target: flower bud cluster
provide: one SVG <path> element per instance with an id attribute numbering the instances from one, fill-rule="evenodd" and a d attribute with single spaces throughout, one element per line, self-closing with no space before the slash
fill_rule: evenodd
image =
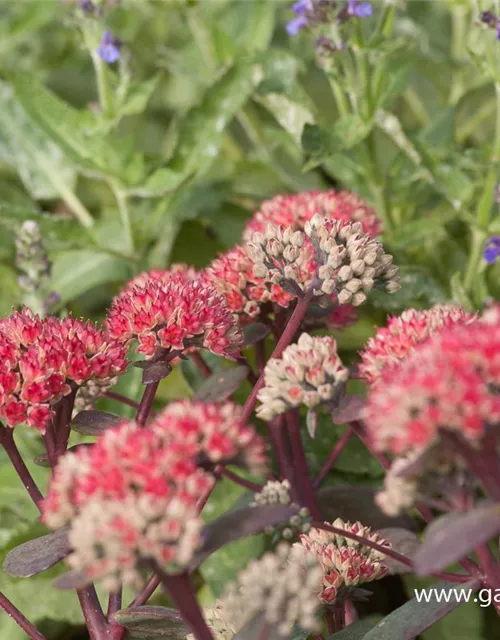
<path id="1" fill-rule="evenodd" d="M 196 458 L 199 464 L 237 464 L 245 467 L 253 474 L 258 476 L 265 472 L 267 465 L 266 452 L 266 444 L 263 438 L 257 434 L 253 426 L 245 425 L 241 422 L 241 407 L 231 402 L 226 402 L 221 404 L 196 402 L 181 400 L 169 404 L 161 413 L 156 416 L 150 427 L 164 442 L 188 445 L 196 451 Z"/>
<path id="2" fill-rule="evenodd" d="M 335 340 L 327 336 L 323 337 L 312 337 L 304 332 L 300 337 L 297 344 L 293 344 L 287 347 L 280 358 L 272 358 L 267 362 L 264 372 L 265 384 L 258 394 L 258 398 L 261 403 L 257 410 L 257 415 L 264 420 L 270 420 L 289 409 L 303 404 L 310 408 L 332 399 L 339 385 L 348 380 L 348 371 L 343 365 L 338 355 Z"/>
<path id="3" fill-rule="evenodd" d="M 91 447 L 81 448 L 61 458 L 50 483 L 48 495 L 43 504 L 43 521 L 54 530 L 70 523 L 69 539 L 73 550 L 68 560 L 71 567 L 83 572 L 87 578 L 102 580 L 108 588 L 115 588 L 121 581 L 135 585 L 139 581 L 143 562 L 157 562 L 165 571 L 176 572 L 186 567 L 198 545 L 202 524 L 198 514 L 197 504 L 204 498 L 213 486 L 215 478 L 198 467 L 196 462 L 197 448 L 188 444 L 168 443 L 153 430 L 141 428 L 133 422 L 125 422 L 117 427 L 109 430 Z"/>
<path id="4" fill-rule="evenodd" d="M 353 222 L 360 222 L 364 233 L 376 238 L 381 230 L 381 226 L 375 210 L 370 208 L 358 195 L 345 191 L 326 190 L 328 191 L 305 191 L 297 194 L 285 195 L 280 194 L 262 203 L 260 208 L 246 225 L 244 233 L 244 241 L 250 242 L 255 231 L 263 233 L 269 223 L 277 226 L 292 227 L 293 231 L 299 230 L 303 231 L 305 223 L 310 220 L 316 213 L 325 218 L 338 220 L 346 223 Z"/>
<path id="5" fill-rule="evenodd" d="M 265 553 L 261 558 L 250 561 L 249 566 L 238 575 L 237 584 L 229 587 L 223 598 L 228 617 L 236 628 L 241 628 L 249 622 L 259 616 L 283 638 L 288 638 L 296 624 L 306 631 L 317 632 L 320 626 L 316 613 L 320 604 L 318 598 L 321 581 L 322 571 L 316 559 L 295 546 L 290 547 L 285 543 L 281 543 L 274 553 Z"/>
<path id="6" fill-rule="evenodd" d="M 223 600 L 217 600 L 213 608 L 203 610 L 203 614 L 208 627 L 214 639 L 215 640 L 231 640 L 236 635 L 237 631 L 233 624 L 228 619 Z M 189 634 L 186 638 L 186 640 L 196 640 L 194 634 Z"/>
<path id="7" fill-rule="evenodd" d="M 242 333 L 234 317 L 228 308 L 225 299 L 210 286 L 206 286 L 201 279 L 183 282 L 175 278 L 165 283 L 161 278 L 151 277 L 142 286 L 138 285 L 125 289 L 113 302 L 107 318 L 107 324 L 110 334 L 120 342 L 127 344 L 135 338 L 139 344 L 137 351 L 151 358 L 157 349 L 162 348 L 182 351 L 190 347 L 203 347 L 219 355 L 230 357 L 239 352 L 243 341 Z"/>
<path id="8" fill-rule="evenodd" d="M 41 320 L 26 308 L 0 320 L 0 417 L 11 427 L 25 423 L 44 432 L 52 416 L 52 408 L 60 399 L 91 380 L 106 383 L 125 370 L 127 364 L 125 348 L 92 323 L 77 320 L 70 316 L 62 319 L 50 316 Z"/>
<path id="9" fill-rule="evenodd" d="M 19 271 L 19 285 L 26 293 L 33 293 L 39 290 L 47 281 L 50 276 L 51 266 L 38 223 L 32 220 L 27 220 L 21 226 L 15 237 L 16 255 L 15 262 L 16 266 Z"/>
<path id="10" fill-rule="evenodd" d="M 398 317 L 394 316 L 389 319 L 387 326 L 379 329 L 374 337 L 369 339 L 365 348 L 361 353 L 362 363 L 359 368 L 360 374 L 370 383 L 376 383 L 385 367 L 395 364 L 409 355 L 417 344 L 423 343 L 430 337 L 455 324 L 467 324 L 476 320 L 477 315 L 466 312 L 460 305 L 445 304 L 447 305 L 436 305 L 428 310 L 407 309 Z"/>
<path id="11" fill-rule="evenodd" d="M 300 536 L 300 541 L 294 545 L 305 549 L 307 553 L 318 559 L 323 573 L 319 596 L 322 602 L 332 604 L 336 601 L 340 590 L 344 587 L 356 586 L 363 583 L 373 581 L 384 577 L 389 569 L 383 564 L 386 555 L 350 538 L 313 527 L 308 533 Z M 376 532 L 358 522 L 352 523 L 343 521 L 338 517 L 332 524 L 336 528 L 350 532 L 390 549 L 391 545 Z"/>
<path id="12" fill-rule="evenodd" d="M 78 389 L 75 399 L 73 416 L 74 416 L 81 411 L 86 411 L 94 409 L 97 400 L 105 396 L 106 392 L 118 382 L 118 377 L 114 377 L 106 380 L 89 380 Z"/>
<path id="13" fill-rule="evenodd" d="M 292 502 L 290 491 L 290 484 L 287 479 L 282 481 L 268 481 L 259 493 L 254 493 L 254 502 L 250 503 L 250 506 L 255 506 L 273 504 L 281 504 L 299 506 Z M 283 539 L 291 540 L 299 533 L 306 533 L 310 528 L 310 514 L 307 508 L 301 508 L 297 514 L 291 517 L 287 523 L 277 528 L 271 527 L 265 532 L 271 534 L 278 530 Z"/>

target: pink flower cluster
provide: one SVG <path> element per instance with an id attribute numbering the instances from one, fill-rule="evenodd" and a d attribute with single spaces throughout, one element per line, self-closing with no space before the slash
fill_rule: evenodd
<path id="1" fill-rule="evenodd" d="M 230 357 L 238 353 L 242 345 L 242 334 L 223 297 L 210 286 L 205 285 L 202 280 L 187 280 L 183 282 L 178 278 L 174 277 L 166 282 L 160 277 L 153 276 L 144 279 L 144 284 L 126 288 L 113 302 L 107 318 L 107 324 L 110 334 L 124 345 L 135 339 L 140 343 L 137 352 L 152 358 L 158 348 L 182 351 L 191 347 L 203 347 L 219 355 Z"/>
<path id="2" fill-rule="evenodd" d="M 159 437 L 172 444 L 182 444 L 192 448 L 197 461 L 202 464 L 208 462 L 213 464 L 224 463 L 238 464 L 247 468 L 253 475 L 259 475 L 266 469 L 265 440 L 256 433 L 254 427 L 241 423 L 241 407 L 230 402 L 221 404 L 183 401 L 177 401 L 170 404 L 156 417 L 150 427 Z"/>
<path id="3" fill-rule="evenodd" d="M 244 241 L 250 241 L 255 231 L 264 232 L 268 223 L 285 227 L 291 226 L 294 230 L 303 230 L 306 222 L 310 221 L 315 214 L 319 213 L 321 216 L 346 222 L 361 222 L 363 226 L 363 232 L 373 237 L 381 233 L 381 225 L 374 209 L 370 208 L 358 195 L 345 191 L 326 190 L 328 191 L 306 191 L 291 195 L 278 195 L 271 199 L 263 202 L 259 211 L 255 213 L 245 228 Z"/>
<path id="4" fill-rule="evenodd" d="M 306 223 L 317 213 L 327 218 L 347 222 L 361 222 L 363 231 L 374 238 L 380 231 L 380 223 L 374 210 L 369 207 L 357 196 L 348 192 L 324 191 L 313 191 L 290 195 L 279 195 L 262 203 L 260 210 L 255 213 L 246 227 L 243 238 L 245 244 L 233 248 L 213 261 L 206 270 L 206 276 L 226 299 L 230 310 L 239 315 L 242 323 L 248 323 L 259 314 L 266 305 L 288 308 L 296 297 L 277 283 L 266 282 L 265 278 L 256 276 L 252 263 L 247 254 L 246 243 L 251 242 L 254 232 L 264 232 L 268 224 L 303 231 Z M 309 319 L 309 323 L 326 324 L 335 328 L 342 328 L 355 321 L 356 315 L 352 307 L 348 305 L 340 312 L 336 310 Z M 317 265 L 314 259 L 314 250 L 307 239 L 304 251 L 308 257 L 301 266 L 301 271 L 298 275 L 300 282 L 309 283 L 314 277 Z M 324 302 L 328 302 L 327 295 Z"/>
<path id="5" fill-rule="evenodd" d="M 54 317 L 42 319 L 34 315 L 26 308 L 0 321 L 0 416 L 11 428 L 24 422 L 44 433 L 51 416 L 52 406 L 75 388 L 91 380 L 106 381 L 123 372 L 127 365 L 125 348 L 118 342 L 109 337 L 95 325 L 69 317 L 61 319 Z"/>
<path id="6" fill-rule="evenodd" d="M 386 556 L 382 553 L 353 540 L 318 528 L 313 528 L 307 533 L 301 535 L 296 546 L 301 546 L 310 554 L 317 558 L 323 571 L 322 589 L 319 595 L 321 601 L 327 604 L 335 604 L 340 588 L 354 586 L 379 579 L 385 576 L 388 570 L 383 561 Z M 339 518 L 332 523 L 334 527 L 339 528 L 367 539 L 389 549 L 392 546 L 377 533 L 359 523 L 344 522 Z"/>
<path id="7" fill-rule="evenodd" d="M 394 316 L 389 319 L 387 326 L 379 329 L 374 337 L 369 339 L 365 348 L 361 353 L 362 363 L 359 368 L 360 374 L 370 383 L 375 383 L 380 377 L 384 368 L 393 365 L 411 354 L 416 345 L 424 342 L 430 337 L 455 324 L 467 324 L 476 320 L 476 314 L 467 313 L 461 306 L 448 304 L 446 305 L 436 305 L 428 310 L 422 310 L 410 309 L 406 310 L 398 317 Z"/>
<path id="8" fill-rule="evenodd" d="M 114 588 L 119 581 L 135 583 L 139 581 L 140 563 L 147 559 L 157 561 L 165 570 L 174 571 L 182 569 L 190 560 L 198 544 L 201 522 L 197 515 L 197 504 L 210 490 L 214 483 L 213 477 L 198 467 L 193 456 L 193 446 L 179 442 L 170 443 L 154 429 L 142 429 L 132 422 L 126 422 L 106 432 L 92 447 L 80 449 L 61 458 L 49 487 L 48 495 L 43 504 L 43 521 L 54 530 L 71 522 L 70 542 L 74 551 L 68 560 L 71 566 L 84 572 L 88 578 L 104 579 L 108 587 Z"/>
<path id="9" fill-rule="evenodd" d="M 194 267 L 181 263 L 172 264 L 168 269 L 161 270 L 154 268 L 147 272 L 143 272 L 139 274 L 127 283 L 126 289 L 130 291 L 136 286 L 144 287 L 150 280 L 157 280 L 166 284 L 174 281 L 183 284 L 200 278 L 200 274 L 196 271 Z"/>
<path id="10" fill-rule="evenodd" d="M 487 425 L 498 425 L 500 421 L 500 325 L 475 322 L 467 325 L 455 325 L 434 336 L 418 347 L 400 363 L 386 368 L 382 374 L 378 383 L 370 390 L 366 415 L 366 423 L 371 439 L 378 450 L 384 449 L 398 455 L 403 455 L 411 451 L 424 450 L 438 440 L 440 428 L 458 431 L 464 437 L 472 441 L 484 436 Z"/>

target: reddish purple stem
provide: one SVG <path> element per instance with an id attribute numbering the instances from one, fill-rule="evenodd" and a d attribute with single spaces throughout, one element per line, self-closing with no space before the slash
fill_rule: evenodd
<path id="1" fill-rule="evenodd" d="M 1 591 L 0 593 L 0 608 L 4 610 L 7 615 L 12 618 L 31 640 L 48 640 L 13 604 Z"/>
<path id="2" fill-rule="evenodd" d="M 137 410 L 139 407 L 139 403 L 121 394 L 110 391 L 105 392 L 105 396 L 133 408 Z"/>

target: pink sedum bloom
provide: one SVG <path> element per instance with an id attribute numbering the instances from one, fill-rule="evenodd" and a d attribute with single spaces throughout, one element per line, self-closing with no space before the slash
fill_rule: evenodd
<path id="1" fill-rule="evenodd" d="M 382 561 L 387 557 L 382 553 L 353 540 L 321 529 L 312 528 L 309 532 L 300 536 L 299 542 L 294 545 L 303 547 L 307 553 L 318 559 L 320 565 L 323 571 L 322 587 L 319 596 L 322 603 L 333 604 L 337 599 L 339 591 L 344 587 L 355 586 L 382 578 L 387 574 L 388 570 Z M 368 539 L 373 542 L 390 549 L 391 545 L 376 532 L 358 522 L 353 523 L 345 522 L 338 518 L 331 524 L 335 527 Z"/>
<path id="2" fill-rule="evenodd" d="M 385 327 L 379 329 L 374 337 L 369 339 L 366 347 L 361 353 L 362 363 L 359 368 L 360 375 L 373 385 L 380 377 L 384 368 L 398 362 L 411 354 L 416 345 L 424 342 L 430 337 L 455 324 L 466 324 L 476 321 L 476 314 L 467 313 L 462 307 L 457 305 L 448 304 L 446 305 L 436 305 L 428 310 L 407 309 L 399 317 L 392 316 Z"/>
<path id="3" fill-rule="evenodd" d="M 370 208 L 360 197 L 355 194 L 344 191 L 326 190 L 328 191 L 308 191 L 290 195 L 278 195 L 273 198 L 262 203 L 259 211 L 255 213 L 245 228 L 244 237 L 245 241 L 251 241 L 254 232 L 264 232 L 268 223 L 285 227 L 291 226 L 295 230 L 303 230 L 305 224 L 317 213 L 324 217 L 339 220 L 343 222 L 361 222 L 363 226 L 363 232 L 373 237 L 381 233 L 381 225 L 374 209 Z"/>
<path id="4" fill-rule="evenodd" d="M 191 347 L 203 347 L 216 354 L 231 357 L 238 353 L 242 345 L 243 337 L 235 318 L 231 313 L 224 298 L 211 287 L 206 285 L 200 280 L 181 282 L 174 279 L 166 283 L 158 278 L 151 277 L 143 285 L 125 289 L 113 302 L 107 318 L 107 324 L 110 334 L 121 343 L 127 344 L 135 338 L 139 344 L 137 351 L 149 358 L 159 349 L 183 351 Z"/>
<path id="5" fill-rule="evenodd" d="M 139 274 L 127 283 L 127 290 L 131 290 L 136 286 L 144 286 L 149 280 L 157 280 L 166 284 L 173 281 L 183 284 L 200 278 L 200 274 L 196 271 L 194 267 L 181 263 L 174 263 L 169 268 L 163 270 L 154 268 L 148 272 L 143 272 Z"/>
<path id="6" fill-rule="evenodd" d="M 214 477 L 196 466 L 197 447 L 190 443 L 169 443 L 154 430 L 141 428 L 133 422 L 125 422 L 117 427 L 109 430 L 90 447 L 81 448 L 61 458 L 50 483 L 48 495 L 43 504 L 43 520 L 52 530 L 70 524 L 69 539 L 73 551 L 68 560 L 71 567 L 83 573 L 87 580 L 101 579 L 108 588 L 114 589 L 122 582 L 135 585 L 141 581 L 141 568 L 144 562 L 155 561 L 166 571 L 175 572 L 183 570 L 190 561 L 200 541 L 202 522 L 198 515 L 198 502 L 205 498 L 214 485 Z"/>
<path id="7" fill-rule="evenodd" d="M 90 381 L 106 382 L 124 371 L 127 365 L 126 352 L 123 346 L 92 323 L 77 320 L 70 316 L 62 319 L 51 317 L 43 319 L 33 315 L 27 308 L 0 321 L 0 416 L 11 428 L 23 422 L 43 432 L 52 416 L 52 408 L 62 397 L 71 393 L 72 389 L 86 384 Z"/>
<path id="8" fill-rule="evenodd" d="M 197 458 L 201 463 L 208 461 L 213 464 L 224 463 L 238 464 L 246 467 L 252 474 L 261 475 L 266 469 L 266 444 L 262 437 L 257 434 L 253 426 L 241 423 L 241 407 L 231 402 L 221 404 L 196 402 L 182 400 L 171 403 L 156 417 L 150 428 L 161 438 L 170 443 L 185 444 L 196 449 Z"/>
<path id="9" fill-rule="evenodd" d="M 484 437 L 487 425 L 496 425 L 500 423 L 500 357 L 500 325 L 490 325 L 477 322 L 469 325 L 449 328 L 416 348 L 412 354 L 399 364 L 385 369 L 377 384 L 369 392 L 366 416 L 366 425 L 375 447 L 399 455 L 418 450 L 423 451 L 439 439 L 439 429 L 448 429 L 459 432 L 463 437 L 473 442 Z"/>

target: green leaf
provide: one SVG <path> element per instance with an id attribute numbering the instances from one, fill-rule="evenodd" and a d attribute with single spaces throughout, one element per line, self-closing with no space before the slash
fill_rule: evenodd
<path id="1" fill-rule="evenodd" d="M 32 122 L 14 96 L 12 89 L 8 84 L 0 82 L 0 158 L 16 169 L 24 185 L 34 199 L 49 199 L 59 197 L 61 192 L 61 187 L 68 189 L 73 189 L 76 178 L 75 170 L 70 166 L 58 146 L 49 140 Z"/>
<path id="2" fill-rule="evenodd" d="M 136 638 L 146 638 L 167 637 L 171 640 L 185 640 L 188 633 L 187 629 L 180 614 L 174 609 L 158 606 L 133 606 L 128 608 L 120 610 L 114 614 L 114 619 L 121 625 L 127 629 L 127 637 Z"/>
<path id="3" fill-rule="evenodd" d="M 372 619 L 368 618 L 367 619 L 359 620 L 349 625 L 344 629 L 327 637 L 327 640 L 361 640 L 365 637 L 366 633 L 372 629 L 376 623 Z"/>
<path id="4" fill-rule="evenodd" d="M 439 603 L 437 598 L 431 594 L 430 602 L 419 602 L 414 598 L 387 616 L 364 636 L 364 640 L 403 640 L 411 640 L 462 604 L 466 600 L 461 600 L 458 592 L 477 589 L 481 583 L 480 579 L 473 579 L 468 582 L 460 585 L 441 582 L 434 584 L 433 588 L 440 590 L 449 599 L 447 603 L 443 597 Z"/>
<path id="5" fill-rule="evenodd" d="M 336 142 L 333 135 L 316 125 L 312 124 L 305 124 L 302 134 L 301 142 L 305 160 L 303 167 L 303 171 L 308 171 L 319 165 L 324 161 L 331 157 L 336 150 Z"/>
<path id="6" fill-rule="evenodd" d="M 285 130 L 292 135 L 295 140 L 300 143 L 303 130 L 306 124 L 312 125 L 314 122 L 314 115 L 309 107 L 294 101 L 284 94 L 280 93 L 266 93 L 265 95 L 256 97 L 256 100 L 266 108 L 276 119 Z"/>
<path id="7" fill-rule="evenodd" d="M 463 306 L 467 309 L 472 309 L 473 305 L 471 300 L 466 290 L 462 280 L 462 272 L 457 272 L 452 275 L 450 280 L 450 284 L 452 297 L 454 301 Z"/>
<path id="8" fill-rule="evenodd" d="M 15 271 L 11 268 L 3 264 L 0 264 L 0 315 L 5 315 L 10 313 L 13 307 L 19 303 L 20 299 L 20 292 Z"/>
<path id="9" fill-rule="evenodd" d="M 378 291 L 370 291 L 369 300 L 372 305 L 392 312 L 414 306 L 427 308 L 435 304 L 445 302 L 449 298 L 441 285 L 435 279 L 426 267 L 411 265 L 404 265 L 400 267 L 401 283 L 401 289 L 394 294 L 388 295 L 384 292 Z"/>
<path id="10" fill-rule="evenodd" d="M 107 253 L 90 250 L 74 250 L 60 253 L 54 261 L 50 289 L 58 293 L 63 304 L 78 297 L 96 286 L 106 283 L 125 280 L 129 275 L 129 267 L 125 260 Z"/>
<path id="11" fill-rule="evenodd" d="M 180 133 L 174 155 L 167 168 L 182 175 L 186 176 L 205 173 L 214 161 L 218 154 L 224 130 L 248 99 L 258 79 L 258 71 L 252 61 L 238 63 L 230 68 L 214 85 L 207 90 L 200 105 L 190 110 L 180 123 Z"/>
<path id="12" fill-rule="evenodd" d="M 370 132 L 373 126 L 373 123 L 364 121 L 357 114 L 349 114 L 341 117 L 335 124 L 333 130 L 333 135 L 340 145 L 339 149 L 349 149 L 360 143 Z"/>
<path id="13" fill-rule="evenodd" d="M 110 140 L 97 135 L 93 135 L 82 124 L 84 120 L 81 113 L 66 103 L 45 87 L 39 81 L 33 74 L 23 73 L 10 78 L 16 96 L 34 123 L 40 127 L 52 141 L 56 143 L 76 164 L 86 169 L 97 171 L 101 174 L 119 176 L 123 173 L 120 155 L 113 147 Z"/>
<path id="14" fill-rule="evenodd" d="M 262 535 L 257 535 L 234 542 L 223 547 L 206 559 L 201 565 L 199 570 L 205 581 L 210 587 L 216 597 L 220 596 L 229 582 L 234 580 L 238 572 L 247 566 L 251 559 L 259 556 L 264 551 L 264 540 Z M 216 486 L 203 512 L 203 516 L 207 521 L 211 521 L 236 506 L 241 499 L 249 494 L 247 490 L 224 478 Z"/>
<path id="15" fill-rule="evenodd" d="M 127 94 L 122 105 L 119 108 L 118 112 L 120 117 L 141 113 L 145 110 L 147 105 L 158 85 L 161 75 L 157 74 L 148 80 L 131 88 Z"/>

